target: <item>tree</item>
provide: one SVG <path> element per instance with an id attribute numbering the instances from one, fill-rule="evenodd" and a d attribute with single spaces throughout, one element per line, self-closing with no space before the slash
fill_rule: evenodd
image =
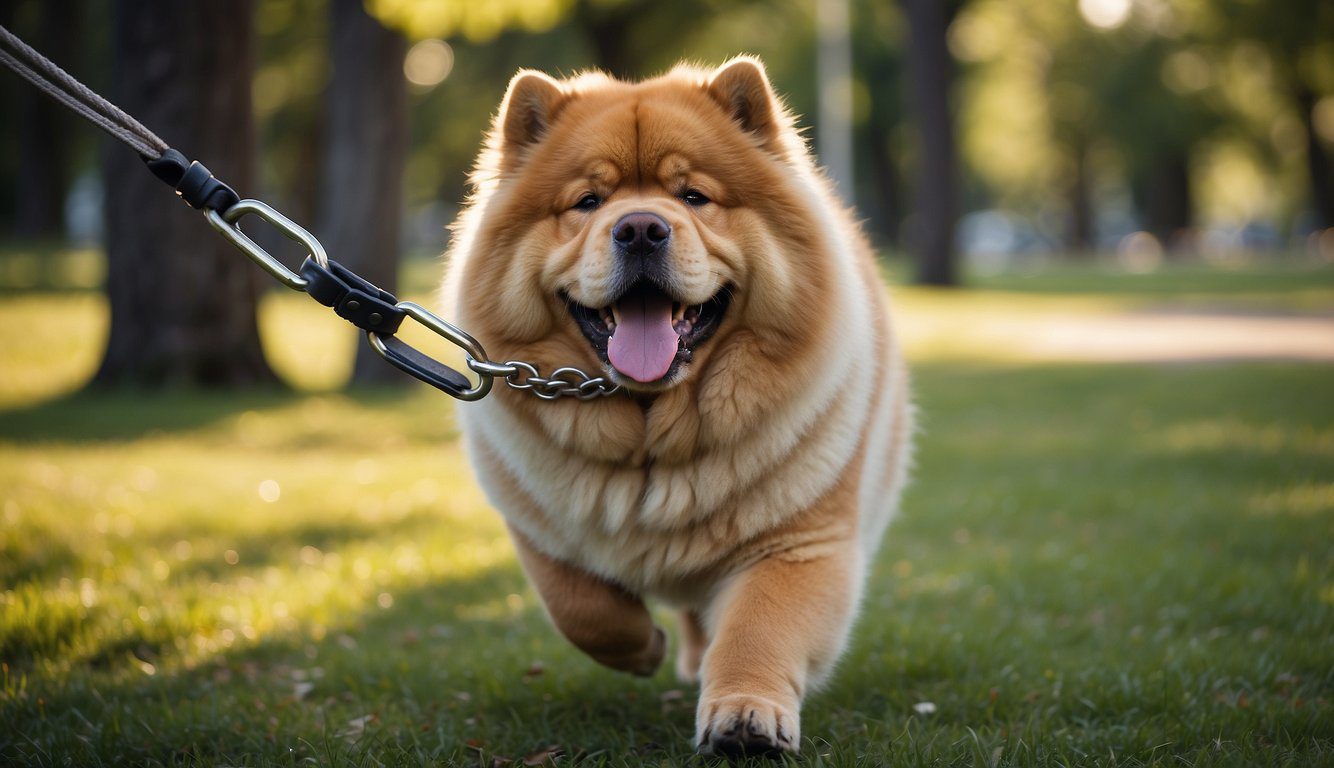
<path id="1" fill-rule="evenodd" d="M 403 174 L 408 146 L 408 105 L 403 66 L 406 44 L 403 34 L 387 29 L 365 12 L 361 0 L 332 0 L 330 7 L 330 41 L 332 75 L 325 97 L 326 122 L 316 231 L 331 256 L 376 285 L 390 292 L 396 290 L 403 197 Z M 355 382 L 397 383 L 408 380 L 383 362 L 368 345 L 359 345 L 353 376 Z"/>
<path id="2" fill-rule="evenodd" d="M 16 93 L 17 133 L 17 165 L 15 169 L 14 234 L 22 238 L 58 238 L 63 233 L 63 203 L 71 181 L 73 161 L 72 124 L 76 119 L 66 108 L 39 91 L 25 85 Z M 37 15 L 33 45 L 46 56 L 68 69 L 72 69 L 79 50 L 80 25 L 83 19 L 78 0 L 50 0 L 32 7 Z M 14 8 L 7 2 L 4 16 L 14 16 Z"/>
<path id="3" fill-rule="evenodd" d="M 1303 129 L 1310 200 L 1315 228 L 1334 227 L 1334 166 L 1316 124 L 1316 105 L 1322 96 L 1329 98 L 1334 90 L 1334 7 L 1324 0 L 1289 0 L 1281 10 L 1267 4 L 1237 0 L 1220 0 L 1215 29 L 1222 42 L 1245 41 L 1263 46 L 1272 61 L 1276 84 L 1299 117 Z"/>
<path id="4" fill-rule="evenodd" d="M 186 207 L 124 147 L 107 145 L 103 166 L 107 189 L 105 210 L 111 327 L 108 347 L 94 382 L 103 385 L 237 385 L 276 381 L 263 356 L 256 321 L 257 286 L 267 277 L 210 228 L 202 215 Z M 252 4 L 248 0 L 226 3 L 141 2 L 121 0 L 112 7 L 112 99 L 184 153 L 201 159 L 216 175 L 242 193 L 252 185 L 254 144 L 251 122 Z"/>
<path id="5" fill-rule="evenodd" d="M 876 236 L 893 249 L 899 247 L 904 203 L 900 180 L 901 128 L 905 121 L 904 108 L 903 20 L 893 4 L 874 2 L 858 2 L 853 7 L 852 39 L 855 70 L 863 88 L 874 95 L 867 100 L 865 112 L 856 115 L 856 153 L 864 157 L 865 173 L 858 174 L 856 181 L 861 209 Z"/>
<path id="6" fill-rule="evenodd" d="M 950 286 L 958 283 L 954 234 L 959 208 L 958 152 L 950 102 L 953 75 L 953 61 L 946 44 L 946 34 L 952 13 L 943 0 L 902 0 L 908 27 L 907 70 L 911 78 L 909 89 L 920 143 L 916 173 L 916 214 L 912 242 L 916 255 L 916 282 L 927 285 Z"/>
<path id="7" fill-rule="evenodd" d="M 596 67 L 622 79 L 637 79 L 653 74 L 654 68 L 674 65 L 675 60 L 665 61 L 663 56 L 677 57 L 678 53 L 657 43 L 663 30 L 670 30 L 674 39 L 688 39 L 710 19 L 711 3 L 707 0 L 679 0 L 675 2 L 656 2 L 652 0 L 577 0 L 571 12 L 573 26 L 586 31 Z"/>

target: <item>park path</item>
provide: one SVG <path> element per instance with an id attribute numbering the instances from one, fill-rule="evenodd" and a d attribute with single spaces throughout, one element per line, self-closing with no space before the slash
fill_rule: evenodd
<path id="1" fill-rule="evenodd" d="M 1094 362 L 1191 362 L 1245 360 L 1290 360 L 1334 362 L 1334 315 L 1287 315 L 1226 312 L 1139 311 L 1105 315 L 1058 315 L 1000 318 L 983 333 L 1009 345 L 1021 354 L 1039 358 Z"/>
<path id="2" fill-rule="evenodd" d="M 1282 360 L 1334 363 L 1334 311 L 1307 313 L 1221 309 L 1166 308 L 1084 311 L 1045 306 L 1040 302 L 1028 307 L 912 306 L 903 308 L 898 325 L 909 352 L 920 359 L 956 356 L 1042 361 L 1171 363 Z"/>

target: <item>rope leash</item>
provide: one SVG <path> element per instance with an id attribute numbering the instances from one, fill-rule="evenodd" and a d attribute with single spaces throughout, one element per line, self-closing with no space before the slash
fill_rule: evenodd
<path id="1" fill-rule="evenodd" d="M 185 203 L 203 212 L 214 229 L 284 286 L 307 294 L 364 332 L 373 349 L 391 365 L 461 401 L 480 400 L 491 391 L 494 378 L 501 378 L 509 386 L 545 400 L 573 397 L 585 401 L 619 392 L 619 386 L 605 377 L 591 375 L 575 367 L 561 367 L 545 378 L 532 363 L 521 361 L 492 362 L 477 339 L 413 302 L 400 300 L 328 257 L 318 239 L 265 202 L 242 198 L 198 161 L 191 161 L 136 120 L 57 66 L 0 25 L 0 61 L 31 84 L 138 153 L 156 177 L 173 187 Z M 475 386 L 466 376 L 399 339 L 395 334 L 409 318 L 463 350 L 467 367 L 479 377 Z M 306 259 L 295 273 L 243 233 L 238 223 L 245 215 L 255 215 L 304 248 Z"/>

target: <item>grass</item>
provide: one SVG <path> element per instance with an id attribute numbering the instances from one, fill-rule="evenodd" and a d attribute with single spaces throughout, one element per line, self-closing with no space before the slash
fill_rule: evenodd
<path id="1" fill-rule="evenodd" d="M 329 390 L 345 372 L 353 337 L 293 294 L 268 297 L 262 313 L 271 359 L 312 393 L 76 393 L 97 358 L 106 311 L 96 294 L 49 289 L 5 296 L 0 314 L 0 763 L 268 765 L 521 764 L 560 744 L 562 765 L 677 765 L 691 762 L 694 692 L 664 671 L 651 680 L 630 679 L 597 667 L 554 635 L 519 572 L 499 521 L 468 476 L 445 398 L 425 388 L 347 393 Z M 1328 272 L 1265 268 L 1183 284 L 1179 272 L 1120 279 L 1105 292 L 1091 273 L 995 279 L 982 294 L 899 291 L 923 421 L 917 476 L 876 564 L 853 644 L 830 686 L 807 703 L 800 765 L 1334 765 L 1334 367 L 1326 364 L 1073 365 L 914 343 L 913 318 L 946 312 L 965 323 L 1020 310 L 1053 318 L 1167 303 L 1305 312 L 1334 307 Z"/>

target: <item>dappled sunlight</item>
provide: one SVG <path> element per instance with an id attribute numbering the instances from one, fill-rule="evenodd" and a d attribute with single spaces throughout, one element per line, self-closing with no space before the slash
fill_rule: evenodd
<path id="1" fill-rule="evenodd" d="M 109 316 L 105 297 L 92 293 L 54 293 L 5 296 L 0 304 L 0 408 L 19 406 L 62 395 L 76 390 L 91 378 L 101 358 Z"/>
<path id="2" fill-rule="evenodd" d="M 464 581 L 496 567 L 516 568 L 503 527 L 468 477 L 456 446 L 442 455 L 430 451 L 431 469 L 403 454 L 393 469 L 355 462 L 342 471 L 327 457 L 316 465 L 285 461 L 266 473 L 281 480 L 281 497 L 266 501 L 253 481 L 263 464 L 232 455 L 212 464 L 213 472 L 185 477 L 174 462 L 154 461 L 155 471 L 139 464 L 129 485 L 117 484 L 117 473 L 93 472 L 106 457 L 68 457 L 60 464 L 22 461 L 3 483 L 12 493 L 4 508 L 7 533 L 3 539 L 7 571 L 0 630 L 6 657 L 34 655 L 54 671 L 85 663 L 190 668 L 219 652 L 295 632 L 320 641 L 331 627 L 344 625 L 364 612 L 392 607 L 395 594 L 436 583 Z M 68 551 L 60 567 L 48 567 L 39 552 Z M 185 461 L 208 465 L 204 452 L 183 449 Z M 162 503 L 189 491 L 192 499 Z"/>
<path id="3" fill-rule="evenodd" d="M 1221 417 L 1217 418 L 1194 420 L 1169 426 L 1146 435 L 1141 449 L 1150 453 L 1182 454 L 1232 451 L 1273 456 L 1282 455 L 1299 455 L 1325 458 L 1334 462 L 1334 433 L 1313 428 L 1299 429 L 1285 428 L 1279 425 L 1250 423 L 1232 418 Z"/>
<path id="4" fill-rule="evenodd" d="M 0 487 L 5 488 L 0 544 L 3 584 L 0 636 L 5 658 L 31 658 L 51 673 L 88 664 L 155 672 L 198 665 L 220 652 L 295 633 L 315 639 L 363 614 L 393 606 L 396 593 L 442 582 L 465 581 L 494 568 L 516 568 L 503 527 L 472 480 L 453 432 L 450 405 L 423 387 L 352 397 L 342 395 L 233 399 L 238 407 L 217 409 L 213 417 L 125 435 L 112 442 L 71 439 L 34 449 L 0 445 Z M 156 417 L 173 424 L 172 412 L 196 407 L 202 400 L 196 396 L 166 398 Z M 134 422 L 133 409 L 118 418 Z"/>
<path id="5" fill-rule="evenodd" d="M 259 301 L 258 313 L 260 332 L 266 358 L 282 379 L 298 389 L 313 391 L 331 390 L 344 385 L 352 373 L 353 354 L 361 336 L 357 329 L 344 322 L 328 309 L 301 293 L 269 291 Z"/>
<path id="6" fill-rule="evenodd" d="M 1334 482 L 1312 482 L 1256 495 L 1251 498 L 1249 505 L 1251 512 L 1259 517 L 1286 516 L 1301 518 L 1317 518 L 1327 516 L 1334 511 Z"/>
<path id="7" fill-rule="evenodd" d="M 328 391 L 345 385 L 351 376 L 354 357 L 367 342 L 363 333 L 342 320 L 326 307 L 301 294 L 285 291 L 267 293 L 260 303 L 259 313 L 261 334 L 267 359 L 283 380 L 295 388 L 305 391 Z M 457 369 L 465 369 L 460 351 L 410 318 L 401 327 L 398 336 L 407 343 Z M 401 299 L 412 300 L 430 309 L 434 306 L 429 290 L 418 290 L 401 295 Z M 422 275 L 413 275 L 413 283 L 421 282 Z"/>

